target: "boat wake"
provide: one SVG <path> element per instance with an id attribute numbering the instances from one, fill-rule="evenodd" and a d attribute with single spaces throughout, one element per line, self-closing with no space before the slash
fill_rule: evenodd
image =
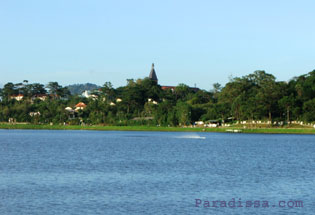
<path id="1" fill-rule="evenodd" d="M 206 139 L 206 137 L 204 137 L 197 135 L 185 135 L 181 136 L 177 136 L 176 138 L 185 139 Z"/>

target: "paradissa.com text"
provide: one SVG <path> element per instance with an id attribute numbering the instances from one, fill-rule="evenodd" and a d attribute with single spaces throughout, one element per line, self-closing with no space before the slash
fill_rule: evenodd
<path id="1" fill-rule="evenodd" d="M 251 208 L 270 208 L 275 207 L 286 208 L 284 207 L 293 208 L 300 208 L 304 207 L 303 202 L 304 201 L 298 200 L 286 200 L 288 201 L 282 200 L 278 201 L 274 203 L 271 202 L 266 200 L 249 200 L 243 201 L 240 197 L 237 201 L 234 197 L 229 201 L 219 200 L 213 201 L 197 199 L 195 199 L 195 207 L 212 208 L 228 207 L 231 208 L 244 208 L 242 207 Z"/>

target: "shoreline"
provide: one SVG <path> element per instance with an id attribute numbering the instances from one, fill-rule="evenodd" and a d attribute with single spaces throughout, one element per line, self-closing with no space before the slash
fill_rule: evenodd
<path id="1" fill-rule="evenodd" d="M 315 128 L 283 128 L 279 127 L 267 128 L 250 128 L 228 127 L 211 128 L 193 127 L 194 128 L 188 127 L 167 127 L 145 126 L 111 126 L 93 125 L 89 126 L 85 125 L 86 126 L 74 125 L 46 125 L 24 124 L 0 124 L 0 129 L 9 129 L 42 130 L 85 130 L 108 131 L 150 131 L 173 132 L 207 132 L 230 133 L 246 133 L 269 134 L 315 134 Z"/>

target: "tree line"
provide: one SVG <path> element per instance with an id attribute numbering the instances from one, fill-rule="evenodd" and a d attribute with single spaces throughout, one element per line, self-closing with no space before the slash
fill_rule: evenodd
<path id="1" fill-rule="evenodd" d="M 93 92 L 94 96 L 89 98 L 84 98 L 78 95 L 71 95 L 69 89 L 60 85 L 56 82 L 50 82 L 46 85 L 38 83 L 28 83 L 27 79 L 20 83 L 7 83 L 0 90 L 1 101 L 0 106 L 0 121 L 6 122 L 10 119 L 20 122 L 41 123 L 93 124 L 116 125 L 156 125 L 167 126 L 190 125 L 197 121 L 207 121 L 212 120 L 224 122 L 230 120 L 238 121 L 245 120 L 254 120 L 281 121 L 285 122 L 294 121 L 315 122 L 315 70 L 307 74 L 296 77 L 287 82 L 279 81 L 271 74 L 259 70 L 242 77 L 231 78 L 223 87 L 217 83 L 213 85 L 213 89 L 208 91 L 204 90 L 195 90 L 184 84 L 180 84 L 173 89 L 163 90 L 160 85 L 148 78 L 135 80 L 127 78 L 127 84 L 122 87 L 114 88 L 110 82 L 106 82 L 102 87 Z M 86 108 L 73 111 L 66 110 L 66 106 L 73 108 L 80 102 L 86 103 Z M 24 95 L 20 100 L 14 99 L 15 95 Z M 40 99 L 40 95 L 45 95 L 45 99 Z"/>

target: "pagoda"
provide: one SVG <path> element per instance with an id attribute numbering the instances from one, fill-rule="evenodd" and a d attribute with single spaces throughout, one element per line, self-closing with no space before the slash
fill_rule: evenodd
<path id="1" fill-rule="evenodd" d="M 154 63 L 152 63 L 152 67 L 149 75 L 149 79 L 156 82 L 157 84 L 158 81 L 156 73 L 154 67 Z"/>

